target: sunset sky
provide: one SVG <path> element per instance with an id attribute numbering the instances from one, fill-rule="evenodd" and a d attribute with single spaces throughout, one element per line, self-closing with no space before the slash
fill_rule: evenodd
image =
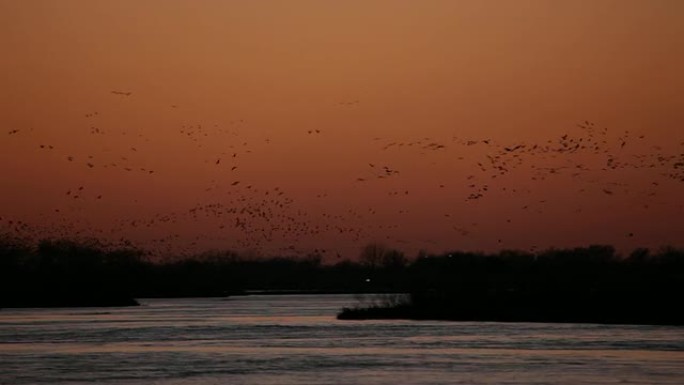
<path id="1" fill-rule="evenodd" d="M 266 254 L 283 253 L 354 257 L 363 245 L 375 241 L 407 252 L 461 250 L 539 249 L 609 243 L 624 251 L 637 247 L 684 246 L 684 0 L 503 1 L 376 1 L 61 0 L 0 0 L 0 232 L 36 238 L 55 237 L 126 239 L 162 254 L 228 249 Z"/>

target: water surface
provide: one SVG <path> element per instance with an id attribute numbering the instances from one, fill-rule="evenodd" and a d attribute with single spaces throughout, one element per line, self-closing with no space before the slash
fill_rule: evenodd
<path id="1" fill-rule="evenodd" d="M 341 307 L 356 304 L 356 299 L 348 295 L 289 295 L 285 296 L 250 296 L 225 299 L 143 299 L 141 307 L 121 308 L 54 309 L 4 309 L 0 311 L 0 384 L 75 384 L 94 383 L 131 385 L 154 384 L 389 384 L 684 384 L 684 327 L 575 324 L 490 323 L 429 321 L 339 321 L 334 318 Z"/>

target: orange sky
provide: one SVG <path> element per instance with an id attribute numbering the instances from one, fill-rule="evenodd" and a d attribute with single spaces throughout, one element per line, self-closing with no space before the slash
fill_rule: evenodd
<path id="1" fill-rule="evenodd" d="M 684 2 L 678 1 L 238 1 L 64 1 L 0 0 L 0 130 L 0 230 L 40 237 L 62 235 L 116 239 L 123 237 L 163 252 L 229 248 L 264 253 L 325 251 L 352 257 L 367 242 L 378 242 L 407 251 L 526 249 L 608 243 L 624 248 L 667 245 L 683 246 L 684 140 Z M 16 229 L 16 220 L 28 227 Z M 579 127 L 586 120 L 595 125 Z"/>

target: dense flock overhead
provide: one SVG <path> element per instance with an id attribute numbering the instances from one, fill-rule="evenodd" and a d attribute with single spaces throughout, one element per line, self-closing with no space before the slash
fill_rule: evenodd
<path id="1" fill-rule="evenodd" d="M 403 222 L 412 220 L 411 210 L 422 210 L 408 199 L 415 193 L 429 188 L 431 194 L 449 202 L 440 216 L 455 239 L 469 236 L 478 230 L 479 218 L 459 215 L 463 208 L 492 200 L 513 202 L 521 213 L 544 214 L 545 199 L 530 200 L 530 187 L 569 177 L 576 194 L 600 194 L 608 198 L 629 194 L 638 198 L 643 210 L 648 210 L 650 202 L 656 201 L 664 186 L 684 183 L 684 142 L 657 145 L 649 142 L 648 134 L 616 130 L 588 121 L 580 122 L 560 135 L 515 142 L 487 138 L 459 137 L 457 127 L 451 137 L 425 136 L 414 138 L 372 137 L 366 139 L 378 150 L 369 159 L 357 159 L 350 148 L 350 157 L 339 161 L 357 164 L 355 175 L 338 175 L 345 188 L 329 187 L 310 180 L 312 188 L 308 198 L 289 192 L 288 188 L 256 182 L 247 166 L 257 158 L 267 158 L 272 148 L 280 144 L 276 139 L 266 136 L 255 138 L 260 129 L 239 118 L 221 123 L 187 122 L 180 118 L 164 135 L 183 141 L 182 156 L 192 153 L 205 159 L 197 172 L 211 177 L 201 185 L 191 186 L 198 203 L 187 207 L 173 207 L 150 214 L 145 210 L 122 211 L 106 226 L 89 219 L 91 213 L 117 200 L 117 193 L 91 183 L 98 173 L 107 173 L 125 183 L 127 174 L 143 177 L 151 184 L 174 178 L 174 170 L 154 162 L 155 155 L 151 135 L 143 129 L 129 129 L 109 123 L 100 125 L 100 118 L 111 113 L 103 110 L 83 112 L 78 135 L 91 135 L 93 145 L 75 152 L 45 138 L 38 127 L 6 127 L 4 146 L 24 146 L 26 155 L 68 170 L 79 168 L 89 171 L 80 182 L 59 193 L 62 197 L 52 210 L 35 217 L 0 214 L 0 228 L 11 235 L 26 238 L 74 238 L 85 237 L 109 240 L 114 245 L 131 244 L 151 250 L 156 255 L 182 254 L 219 246 L 257 253 L 311 254 L 340 257 L 334 245 L 326 244 L 332 239 L 350 244 L 378 241 L 400 245 L 415 241 L 397 234 Z M 326 203 L 333 198 L 343 198 L 350 191 L 369 192 L 382 199 L 382 205 L 349 201 L 343 207 Z M 292 136 L 319 136 L 312 146 L 336 146 L 332 140 L 326 141 L 327 127 L 292 132 Z M 112 90 L 111 97 L 135 100 L 135 92 Z M 413 165 L 413 176 L 405 176 L 406 162 L 396 159 L 422 159 Z M 358 108 L 360 100 L 339 101 L 338 109 Z M 169 110 L 180 110 L 182 106 L 168 105 Z M 415 173 L 425 177 L 416 183 Z M 624 237 L 635 237 L 634 232 L 627 232 Z M 576 206 L 575 211 L 580 214 L 584 208 Z M 132 202 L 144 207 L 147 202 Z M 505 218 L 513 226 L 514 219 Z"/>

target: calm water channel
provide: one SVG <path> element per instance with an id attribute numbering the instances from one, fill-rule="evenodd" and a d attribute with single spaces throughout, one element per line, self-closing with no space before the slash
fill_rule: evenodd
<path id="1" fill-rule="evenodd" d="M 355 304 L 358 300 L 348 295 L 290 295 L 286 296 L 250 296 L 225 299 L 143 299 L 141 307 L 88 309 L 0 309 L 0 384 L 7 384 L 264 384 L 557 384 L 684 384 L 684 328 L 677 327 L 433 322 L 429 321 L 338 321 L 334 317 L 341 307 Z"/>

